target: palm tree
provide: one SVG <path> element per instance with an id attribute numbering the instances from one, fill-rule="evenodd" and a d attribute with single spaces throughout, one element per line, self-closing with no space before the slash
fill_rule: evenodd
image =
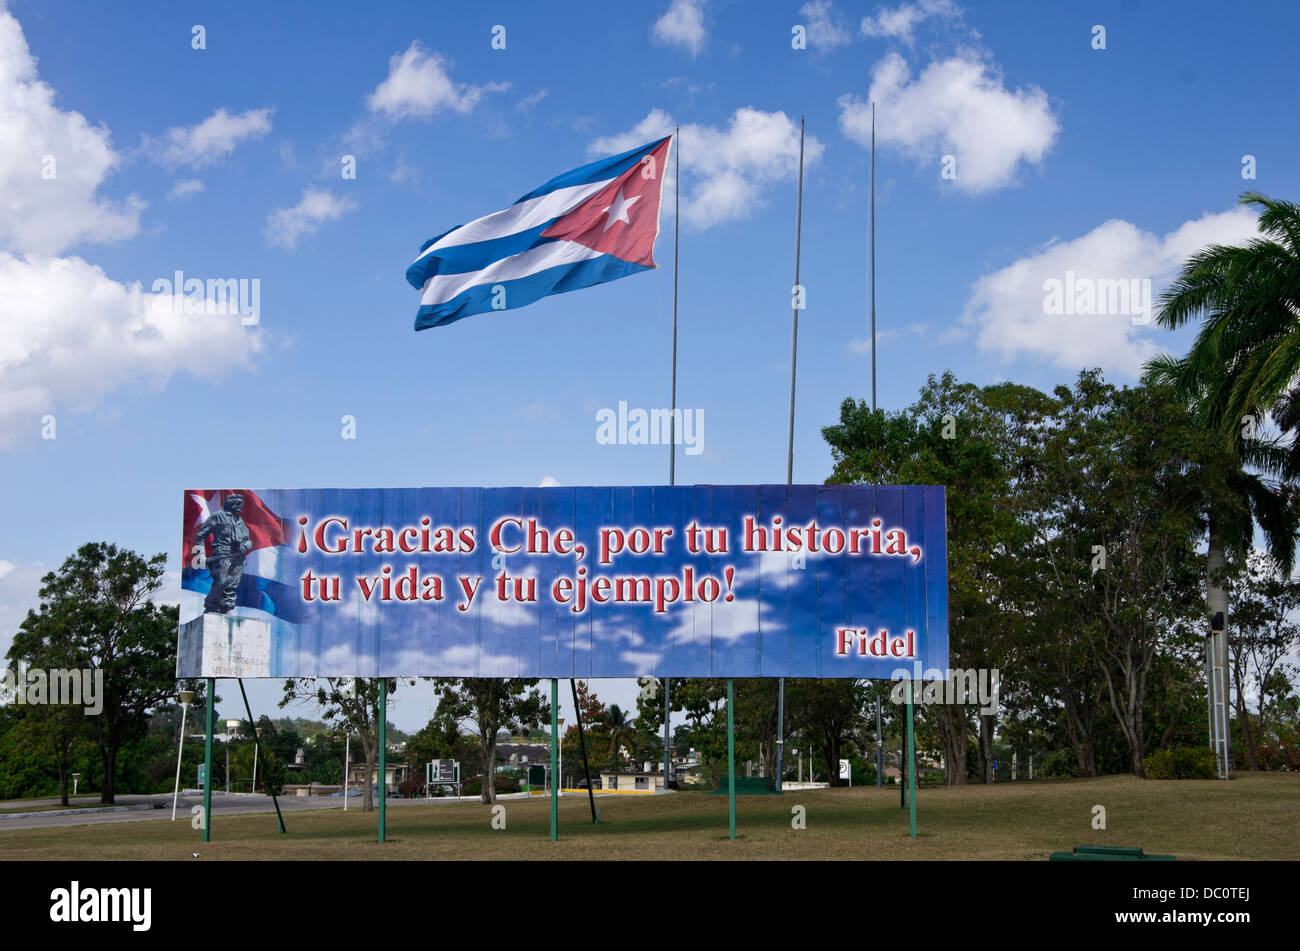
<path id="1" fill-rule="evenodd" d="M 1241 203 L 1260 207 L 1259 228 L 1262 235 L 1242 247 L 1212 245 L 1192 255 L 1171 287 L 1162 296 L 1158 324 L 1173 330 L 1201 315 L 1203 325 L 1189 354 L 1181 360 L 1167 357 L 1152 361 L 1151 366 L 1189 395 L 1198 395 L 1208 419 L 1220 433 L 1231 438 L 1244 417 L 1272 409 L 1294 388 L 1300 372 L 1300 206 L 1252 192 L 1242 195 Z"/>
<path id="2" fill-rule="evenodd" d="M 610 753 L 611 769 L 617 770 L 618 764 L 618 751 L 620 746 L 625 740 L 631 742 L 635 736 L 631 723 L 631 718 L 616 704 L 611 704 L 605 715 L 605 724 L 610 732 Z"/>
<path id="3" fill-rule="evenodd" d="M 1224 574 L 1227 551 L 1242 551 L 1250 545 L 1256 523 L 1264 531 L 1271 556 L 1279 569 L 1289 574 L 1294 564 L 1296 513 L 1287 481 L 1300 472 L 1300 440 L 1258 439 L 1256 429 L 1265 413 L 1272 411 L 1284 434 L 1294 436 L 1300 426 L 1300 396 L 1295 386 L 1300 374 L 1300 206 L 1251 192 L 1242 196 L 1241 203 L 1259 207 L 1259 237 L 1242 246 L 1211 245 L 1191 256 L 1170 288 L 1161 296 L 1158 325 L 1176 330 L 1199 316 L 1203 323 L 1186 357 L 1161 356 L 1146 364 L 1150 380 L 1174 386 L 1221 449 L 1206 467 L 1208 541 L 1207 560 L 1207 607 L 1209 616 L 1228 616 Z M 1226 669 L 1228 655 L 1226 622 L 1217 662 Z"/>

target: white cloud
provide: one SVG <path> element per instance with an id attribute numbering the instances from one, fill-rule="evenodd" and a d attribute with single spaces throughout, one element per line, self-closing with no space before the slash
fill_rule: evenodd
<path id="1" fill-rule="evenodd" d="M 839 99 L 841 132 L 864 147 L 870 143 L 871 100 L 877 105 L 877 144 L 896 147 L 915 159 L 933 167 L 937 178 L 943 155 L 954 155 L 956 162 L 954 186 L 974 194 L 1010 185 L 1022 162 L 1039 163 L 1055 141 L 1060 126 L 1049 105 L 1046 92 L 1035 86 L 1008 90 L 998 69 L 967 51 L 929 65 L 913 80 L 908 63 L 893 51 L 874 66 L 868 99 L 846 94 Z"/>
<path id="2" fill-rule="evenodd" d="M 683 177 L 682 214 L 684 222 L 701 229 L 729 221 L 745 219 L 763 203 L 763 189 L 779 181 L 793 180 L 797 174 L 799 147 L 799 127 L 783 112 L 765 112 L 749 107 L 737 109 L 725 127 L 691 124 L 681 126 L 681 161 Z M 656 107 L 630 131 L 594 140 L 587 149 L 590 155 L 616 154 L 673 132 L 674 118 Z M 825 146 L 811 134 L 805 139 L 805 166 L 816 164 Z M 664 185 L 666 190 L 674 187 L 670 169 Z"/>
<path id="3" fill-rule="evenodd" d="M 818 49 L 833 49 L 850 43 L 852 39 L 849 29 L 845 25 L 843 18 L 834 8 L 830 0 L 812 0 L 800 8 L 800 16 L 804 18 L 808 43 L 812 47 Z"/>
<path id="4" fill-rule="evenodd" d="M 41 580 L 50 569 L 40 562 L 19 562 L 0 560 L 0 667 L 8 666 L 3 659 L 12 645 L 12 638 L 27 615 L 28 611 L 39 607 L 39 592 Z"/>
<path id="5" fill-rule="evenodd" d="M 358 203 L 349 196 L 337 197 L 328 190 L 306 188 L 298 204 L 292 207 L 278 209 L 269 214 L 265 223 L 265 235 L 269 244 L 291 250 L 295 250 L 300 237 L 315 234 L 325 222 L 339 219 L 345 213 L 356 209 Z"/>
<path id="6" fill-rule="evenodd" d="M 664 14 L 653 24 L 651 34 L 656 43 L 680 46 L 689 51 L 692 57 L 697 56 L 707 44 L 708 37 L 703 15 L 705 0 L 673 0 Z"/>
<path id="7" fill-rule="evenodd" d="M 1143 363 L 1161 349 L 1158 343 L 1160 331 L 1155 324 L 1136 324 L 1130 316 L 1053 315 L 1045 311 L 1045 281 L 1066 281 L 1068 271 L 1079 281 L 1151 279 L 1154 299 L 1191 253 L 1210 243 L 1241 244 L 1257 235 L 1257 218 L 1246 209 L 1235 209 L 1189 221 L 1161 237 L 1125 221 L 1113 218 L 1074 240 L 1054 243 L 976 281 L 962 317 L 959 335 L 974 332 L 980 350 L 1008 360 L 1020 356 L 1070 369 L 1098 366 L 1133 379 L 1140 375 Z"/>
<path id="8" fill-rule="evenodd" d="M 98 189 L 119 161 L 105 126 L 92 127 L 81 114 L 57 109 L 54 90 L 39 79 L 19 23 L 4 9 L 0 0 L 0 213 L 0 447 L 39 438 L 43 415 L 66 408 L 75 411 L 91 408 L 116 388 L 140 382 L 161 386 L 176 371 L 212 377 L 248 363 L 261 345 L 261 333 L 242 326 L 238 316 L 197 315 L 171 306 L 172 298 L 144 292 L 138 283 L 123 285 L 80 257 L 52 257 L 77 242 L 118 240 L 135 235 L 144 203 L 134 196 L 118 203 L 99 198 Z"/>
<path id="9" fill-rule="evenodd" d="M 167 196 L 169 200 L 176 200 L 186 198 L 205 191 L 204 183 L 200 180 L 196 179 L 188 179 L 186 180 L 177 181 L 169 191 Z"/>
<path id="10" fill-rule="evenodd" d="M 893 341 L 902 339 L 906 336 L 924 336 L 929 335 L 931 326 L 928 320 L 909 324 L 903 327 L 894 327 L 883 329 L 878 329 L 876 336 L 876 346 L 878 351 L 885 345 Z M 849 351 L 855 355 L 869 355 L 871 351 L 869 335 L 864 337 L 851 339 L 849 343 Z"/>
<path id="11" fill-rule="evenodd" d="M 80 112 L 57 109 L 54 89 L 40 80 L 19 22 L 0 5 L 0 148 L 0 249 L 46 254 L 57 253 L 80 241 L 105 242 L 129 238 L 137 233 L 144 202 L 132 195 L 120 202 L 100 198 L 96 192 L 121 160 L 110 144 L 110 131 L 102 125 L 92 126 Z"/>
<path id="12" fill-rule="evenodd" d="M 948 19 L 960 16 L 960 9 L 950 0 L 919 0 L 915 3 L 903 3 L 894 8 L 878 7 L 876 15 L 863 17 L 859 31 L 865 36 L 878 38 L 897 39 L 909 44 L 913 41 L 913 30 L 922 22 L 936 16 Z"/>
<path id="13" fill-rule="evenodd" d="M 547 90 L 543 89 L 519 100 L 516 104 L 516 108 L 521 111 L 526 112 L 530 110 L 549 94 Z"/>
<path id="14" fill-rule="evenodd" d="M 271 130 L 270 114 L 274 111 L 269 107 L 232 114 L 223 108 L 217 109 L 212 115 L 193 126 L 171 128 L 162 139 L 146 138 L 145 147 L 155 161 L 170 167 L 182 165 L 199 168 L 217 163 L 232 153 L 241 141 L 260 138 Z"/>
<path id="15" fill-rule="evenodd" d="M 464 115 L 470 113 L 486 93 L 508 89 L 509 83 L 492 83 L 482 86 L 455 82 L 449 74 L 451 64 L 439 53 L 426 51 L 416 40 L 405 52 L 391 56 L 388 75 L 366 99 L 369 112 L 380 113 L 393 120 L 411 117 L 429 117 L 448 108 Z"/>
<path id="16" fill-rule="evenodd" d="M 125 285 L 109 279 L 101 269 L 79 258 L 19 258 L 0 251 L 0 445 L 10 445 L 39 436 L 42 416 L 64 406 L 76 411 L 90 408 L 112 390 L 139 381 L 161 387 L 174 372 L 185 372 L 211 378 L 250 364 L 252 355 L 261 348 L 261 334 L 241 325 L 239 316 L 185 314 L 172 306 L 173 297 L 144 292 L 139 283 Z"/>
<path id="17" fill-rule="evenodd" d="M 550 475 L 545 475 L 539 483 L 539 487 L 559 487 L 561 484 L 556 478 Z M 4 577 L 1 573 L 0 577 Z"/>

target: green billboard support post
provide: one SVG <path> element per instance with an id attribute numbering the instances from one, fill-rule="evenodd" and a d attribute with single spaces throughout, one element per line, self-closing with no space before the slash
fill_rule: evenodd
<path id="1" fill-rule="evenodd" d="M 728 743 L 728 783 L 730 839 L 734 840 L 736 835 L 735 778 L 734 729 L 734 695 L 733 680 L 728 677 L 727 686 L 728 690 L 727 711 Z"/>
<path id="2" fill-rule="evenodd" d="M 206 843 L 211 840 L 210 828 L 211 818 L 212 750 L 214 727 L 214 702 L 215 682 L 214 678 L 207 678 L 206 730 L 204 780 L 204 797 L 202 833 L 202 841 Z"/>
<path id="3" fill-rule="evenodd" d="M 550 817 L 551 841 L 558 841 L 558 796 L 560 780 L 557 760 L 559 739 L 558 734 L 558 679 L 552 679 L 551 688 L 551 800 Z"/>
<path id="4" fill-rule="evenodd" d="M 387 793 L 386 770 L 386 712 L 387 678 L 380 678 L 380 685 L 378 737 L 379 752 L 379 768 L 378 843 L 384 843 L 386 839 L 386 801 Z"/>
<path id="5" fill-rule="evenodd" d="M 907 725 L 909 805 L 910 813 L 910 834 L 912 838 L 917 838 L 916 801 L 916 777 L 915 734 L 913 700 L 913 680 L 909 678 L 907 694 Z"/>

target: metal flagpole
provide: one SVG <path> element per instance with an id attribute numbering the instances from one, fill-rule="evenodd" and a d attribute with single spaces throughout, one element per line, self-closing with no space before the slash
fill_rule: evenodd
<path id="1" fill-rule="evenodd" d="M 680 127 L 675 127 L 673 146 L 675 167 L 674 258 L 673 287 L 672 390 L 670 417 L 670 486 L 675 486 L 675 437 L 678 316 L 678 270 L 680 171 L 680 148 L 679 137 Z M 670 678 L 664 677 L 664 788 L 667 792 L 671 769 L 671 742 L 670 719 L 671 714 L 670 691 Z"/>
<path id="2" fill-rule="evenodd" d="M 676 127 L 673 138 L 675 169 L 674 254 L 673 289 L 673 320 L 670 430 L 670 486 L 675 484 L 676 406 L 677 356 L 678 321 L 678 272 L 680 185 L 680 152 L 679 137 L 680 127 Z"/>
<path id="3" fill-rule="evenodd" d="M 801 128 L 797 198 L 794 285 L 792 289 L 792 345 L 790 401 L 787 458 L 787 486 L 792 486 L 795 403 L 797 364 L 798 314 L 804 301 L 800 280 L 802 195 L 804 158 L 805 118 L 801 116 Z M 778 725 L 776 774 L 775 789 L 781 793 L 783 786 L 784 706 L 784 676 L 778 679 Z"/>
<path id="4" fill-rule="evenodd" d="M 212 750 L 214 727 L 214 704 L 215 682 L 214 678 L 207 678 L 206 734 L 205 743 L 204 792 L 202 836 L 202 841 L 208 843 L 211 839 L 210 833 L 211 817 Z"/>
<path id="5" fill-rule="evenodd" d="M 387 793 L 386 770 L 386 708 L 387 682 L 386 678 L 380 678 L 379 683 L 380 694 L 379 699 L 379 723 L 378 727 L 379 765 L 378 843 L 386 842 L 386 803 Z M 490 782 L 493 778 L 489 776 L 484 781 Z"/>
<path id="6" fill-rule="evenodd" d="M 872 118 L 870 164 L 869 237 L 869 323 L 871 358 L 871 396 L 873 414 L 877 409 L 876 384 L 876 334 L 875 279 L 874 273 L 875 203 L 874 175 L 875 169 L 875 105 L 873 100 L 872 105 Z M 877 729 L 876 760 L 877 788 L 883 788 L 883 747 L 882 700 L 878 695 L 876 707 L 876 723 Z"/>
<path id="7" fill-rule="evenodd" d="M 348 774 L 349 770 L 350 746 L 350 732 L 345 735 L 345 766 L 343 778 L 343 798 L 344 796 L 343 809 L 347 812 L 349 787 Z"/>
<path id="8" fill-rule="evenodd" d="M 875 105 L 873 100 L 872 108 L 871 152 L 870 157 L 869 270 L 871 359 L 871 385 L 872 409 L 874 414 L 877 408 L 876 393 L 876 324 L 874 258 L 875 218 L 875 194 L 874 183 L 875 161 Z"/>

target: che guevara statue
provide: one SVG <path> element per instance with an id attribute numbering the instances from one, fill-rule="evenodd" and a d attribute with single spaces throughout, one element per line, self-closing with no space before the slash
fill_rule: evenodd
<path id="1" fill-rule="evenodd" d="M 211 552 L 206 562 L 213 582 L 205 600 L 205 613 L 227 614 L 235 607 L 238 587 L 243 574 L 245 557 L 251 547 L 250 535 L 241 515 L 244 502 L 241 494 L 233 493 L 225 498 L 221 510 L 214 513 L 199 526 L 196 544 L 204 545 L 210 534 L 212 539 Z"/>

